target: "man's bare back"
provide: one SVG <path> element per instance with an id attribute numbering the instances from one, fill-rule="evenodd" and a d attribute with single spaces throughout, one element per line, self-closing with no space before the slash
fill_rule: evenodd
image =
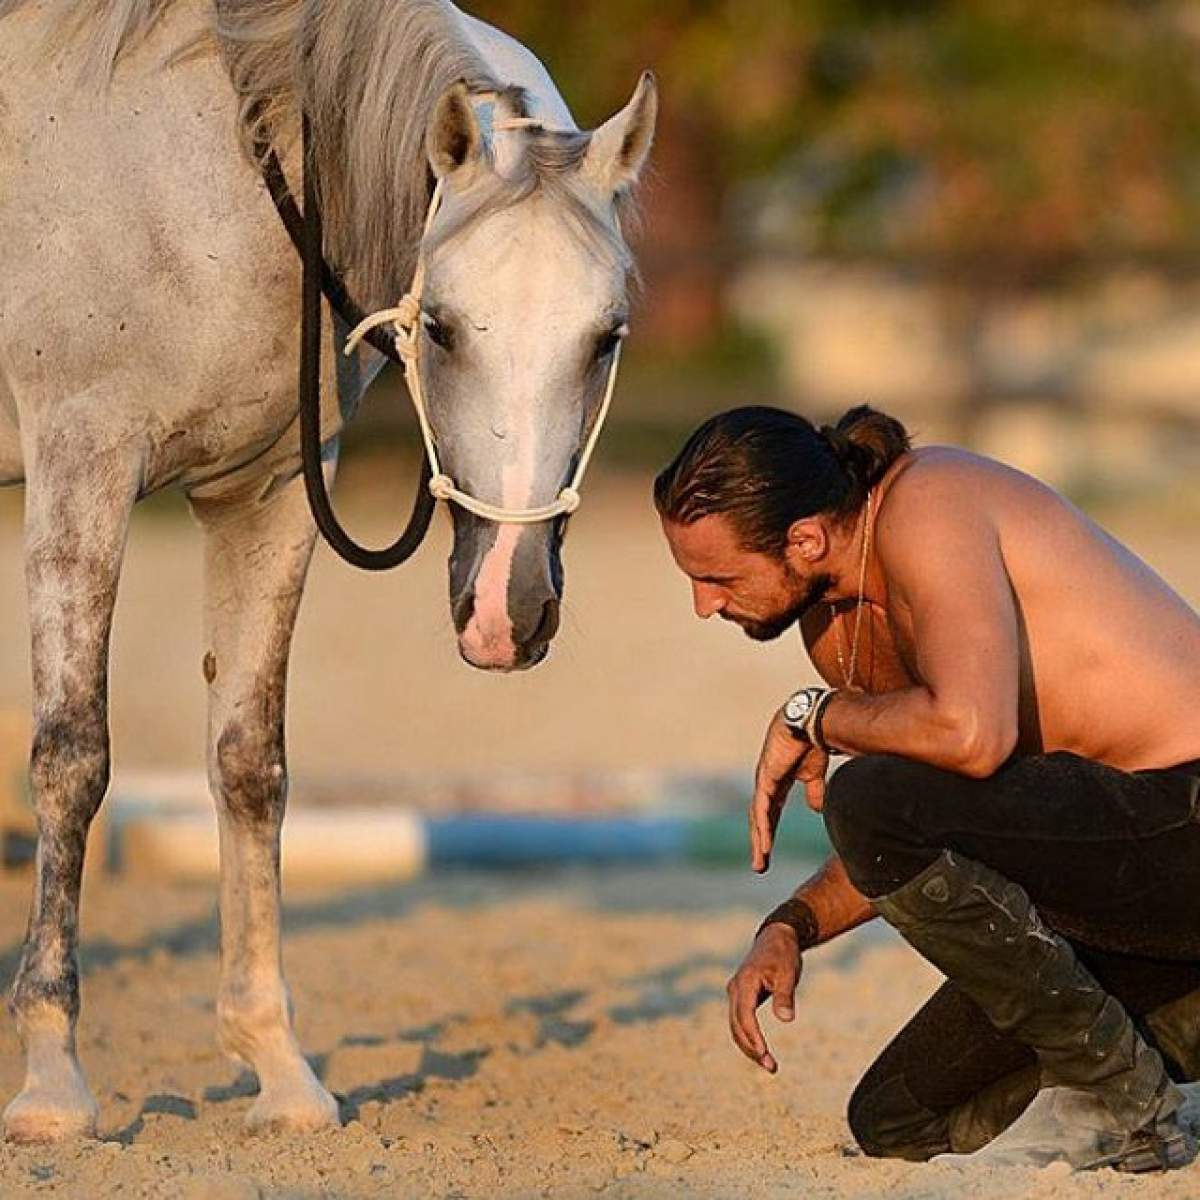
<path id="1" fill-rule="evenodd" d="M 1015 469 L 957 448 L 935 446 L 914 450 L 897 461 L 878 486 L 875 534 L 880 553 L 898 525 L 919 525 L 921 537 L 911 540 L 914 551 L 931 560 L 940 555 L 941 532 L 949 520 L 961 525 L 966 511 L 996 539 L 1018 615 L 1019 675 L 1018 754 L 1065 750 L 1126 770 L 1161 768 L 1200 757 L 1200 721 L 1194 711 L 1200 692 L 1200 617 L 1148 566 L 1051 489 Z M 885 559 L 872 562 L 867 591 L 873 602 L 863 618 L 856 682 L 868 692 L 881 693 L 925 683 L 917 667 L 911 610 L 891 593 Z M 834 686 L 845 684 L 838 656 L 839 638 L 844 662 L 854 629 L 853 600 L 838 603 L 834 622 L 826 606 L 815 607 L 801 623 L 805 644 L 819 673 Z"/>

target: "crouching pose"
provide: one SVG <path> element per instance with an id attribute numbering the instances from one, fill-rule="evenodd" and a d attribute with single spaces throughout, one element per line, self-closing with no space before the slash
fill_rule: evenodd
<path id="1" fill-rule="evenodd" d="M 723 414 L 700 428 L 656 482 L 656 502 L 675 561 L 691 580 L 696 613 L 734 621 L 753 639 L 773 639 L 797 623 L 812 662 L 830 687 L 802 689 L 771 720 L 759 762 L 751 818 L 752 865 L 766 871 L 779 814 L 796 781 L 824 817 L 836 855 L 765 920 L 729 987 L 731 1029 L 736 1044 L 765 1070 L 777 1069 L 755 1014 L 769 997 L 778 1018 L 791 1021 L 803 952 L 880 915 L 948 979 L 871 1066 L 849 1103 L 850 1128 L 867 1154 L 922 1159 L 1004 1146 L 1010 1160 L 1149 1170 L 1185 1165 L 1196 1156 L 1179 1085 L 1200 1076 L 1200 617 L 1149 568 L 1049 488 L 996 462 L 950 447 L 912 448 L 900 423 L 863 407 L 822 431 L 786 412 L 754 407 Z M 854 756 L 825 783 L 830 753 Z"/>

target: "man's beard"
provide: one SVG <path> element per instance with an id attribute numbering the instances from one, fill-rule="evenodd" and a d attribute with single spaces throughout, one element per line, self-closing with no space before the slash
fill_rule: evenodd
<path id="1" fill-rule="evenodd" d="M 816 604 L 827 594 L 833 584 L 832 576 L 826 574 L 814 577 L 798 600 L 777 617 L 767 620 L 749 620 L 734 618 L 748 637 L 757 641 L 764 642 L 777 639 L 790 629 Z"/>

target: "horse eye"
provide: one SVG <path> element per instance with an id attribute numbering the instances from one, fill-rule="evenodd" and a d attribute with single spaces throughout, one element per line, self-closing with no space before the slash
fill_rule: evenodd
<path id="1" fill-rule="evenodd" d="M 596 353 L 597 359 L 603 359 L 612 355 L 623 340 L 628 336 L 629 328 L 627 323 L 623 322 L 619 325 L 615 326 L 601 335 L 597 342 Z"/>
<path id="2" fill-rule="evenodd" d="M 430 340 L 443 349 L 449 351 L 453 346 L 453 336 L 451 330 L 432 315 L 426 312 L 422 314 L 422 324 L 425 331 Z"/>

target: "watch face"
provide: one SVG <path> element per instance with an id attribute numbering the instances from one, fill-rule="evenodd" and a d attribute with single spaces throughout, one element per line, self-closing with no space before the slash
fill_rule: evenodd
<path id="1" fill-rule="evenodd" d="M 811 698 L 805 691 L 790 698 L 784 706 L 784 716 L 787 721 L 793 723 L 802 722 L 807 715 L 811 707 Z"/>

